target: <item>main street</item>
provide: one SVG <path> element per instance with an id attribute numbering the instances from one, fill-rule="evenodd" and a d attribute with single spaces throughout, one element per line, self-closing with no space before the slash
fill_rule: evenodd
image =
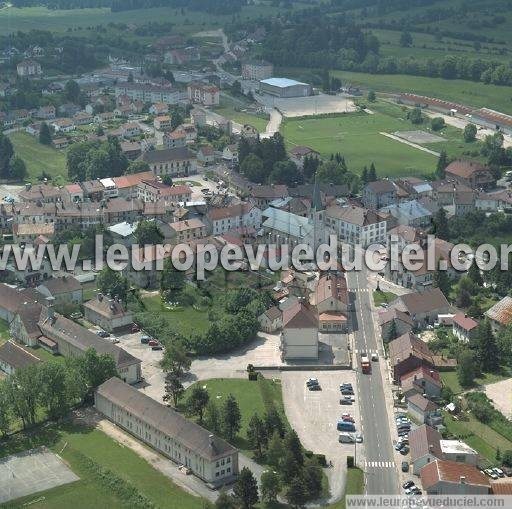
<path id="1" fill-rule="evenodd" d="M 352 322 L 354 330 L 354 347 L 357 359 L 357 381 L 360 409 L 361 429 L 364 434 L 365 461 L 364 466 L 366 485 L 365 494 L 399 494 L 398 477 L 391 439 L 388 414 L 381 370 L 385 361 L 375 335 L 371 303 L 371 290 L 368 289 L 367 272 L 365 267 L 362 271 L 347 271 L 347 280 L 349 289 L 353 296 Z M 360 352 L 376 352 L 379 351 L 379 362 L 371 362 L 372 368 L 371 374 L 362 374 L 360 368 Z"/>

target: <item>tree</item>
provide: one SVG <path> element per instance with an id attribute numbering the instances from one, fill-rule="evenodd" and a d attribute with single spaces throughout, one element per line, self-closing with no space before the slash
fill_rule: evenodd
<path id="1" fill-rule="evenodd" d="M 9 172 L 10 179 L 17 181 L 21 181 L 25 179 L 27 175 L 27 171 L 25 163 L 20 157 L 16 156 L 11 160 L 10 174 Z"/>
<path id="2" fill-rule="evenodd" d="M 467 308 L 471 305 L 472 299 L 471 301 L 471 296 L 467 289 L 459 285 L 457 288 L 456 303 L 457 306 L 461 308 Z"/>
<path id="3" fill-rule="evenodd" d="M 296 432 L 292 429 L 287 432 L 285 436 L 283 445 L 285 450 L 291 452 L 295 460 L 300 467 L 302 467 L 304 463 L 304 459 L 302 451 L 302 447 L 300 441 Z"/>
<path id="4" fill-rule="evenodd" d="M 472 124 L 473 123 L 468 123 L 465 127 L 463 133 L 463 138 L 466 143 L 470 143 L 476 140 L 477 129 L 476 125 Z"/>
<path id="5" fill-rule="evenodd" d="M 165 237 L 159 227 L 154 221 L 143 220 L 138 222 L 137 226 L 134 233 L 136 239 L 139 246 L 161 244 Z"/>
<path id="6" fill-rule="evenodd" d="M 223 431 L 229 440 L 233 440 L 236 434 L 240 431 L 241 425 L 241 414 L 238 403 L 232 394 L 229 394 L 226 399 L 223 406 L 221 413 L 222 423 L 222 427 Z"/>
<path id="7" fill-rule="evenodd" d="M 434 217 L 433 224 L 434 222 L 433 232 L 437 238 L 444 240 L 449 240 L 449 230 L 448 221 L 445 209 L 442 206 L 436 213 Z"/>
<path id="8" fill-rule="evenodd" d="M 233 497 L 226 492 L 227 491 L 222 490 L 219 495 L 215 503 L 215 509 L 237 509 L 236 501 L 235 501 Z"/>
<path id="9" fill-rule="evenodd" d="M 31 365 L 18 370 L 7 379 L 8 388 L 7 392 L 13 414 L 21 420 L 24 428 L 35 424 L 39 390 L 38 383 L 38 372 L 37 365 Z"/>
<path id="10" fill-rule="evenodd" d="M 281 437 L 278 431 L 276 431 L 272 434 L 268 443 L 266 457 L 267 463 L 277 469 L 282 458 L 284 453 L 283 442 Z"/>
<path id="11" fill-rule="evenodd" d="M 291 481 L 286 493 L 286 499 L 290 505 L 294 508 L 301 508 L 305 506 L 307 498 L 304 485 L 302 480 L 300 477 L 296 477 Z"/>
<path id="12" fill-rule="evenodd" d="M 128 291 L 128 281 L 119 271 L 115 271 L 106 265 L 100 272 L 97 277 L 97 286 L 104 295 L 109 295 L 113 297 L 117 296 L 122 301 L 126 303 Z"/>
<path id="13" fill-rule="evenodd" d="M 138 161 L 133 161 L 129 163 L 126 173 L 130 174 L 134 174 L 142 172 L 145 172 L 150 170 L 149 164 L 145 161 L 140 160 Z"/>
<path id="14" fill-rule="evenodd" d="M 282 479 L 285 484 L 290 484 L 293 479 L 297 477 L 300 473 L 301 467 L 298 463 L 292 451 L 285 449 L 283 445 L 284 452 L 281 460 L 279 464 Z"/>
<path id="15" fill-rule="evenodd" d="M 409 31 L 404 31 L 401 33 L 400 40 L 400 46 L 403 47 L 409 47 L 413 44 L 413 40 L 411 35 Z"/>
<path id="16" fill-rule="evenodd" d="M 281 439 L 285 434 L 285 426 L 283 422 L 282 417 L 274 405 L 266 412 L 264 419 L 266 430 L 267 436 L 271 437 L 276 431 Z"/>
<path id="17" fill-rule="evenodd" d="M 0 433 L 2 436 L 6 435 L 9 430 L 10 426 L 10 422 L 11 402 L 9 398 L 8 382 L 3 380 L 0 383 Z"/>
<path id="18" fill-rule="evenodd" d="M 373 182 L 377 181 L 377 174 L 375 166 L 376 165 L 372 162 L 370 166 L 370 168 L 368 172 L 368 182 Z"/>
<path id="19" fill-rule="evenodd" d="M 79 85 L 76 81 L 72 80 L 68 80 L 65 85 L 64 94 L 67 100 L 74 103 L 78 103 L 79 102 L 80 94 L 80 87 Z"/>
<path id="20" fill-rule="evenodd" d="M 373 90 L 369 90 L 368 95 L 368 100 L 371 104 L 372 103 L 376 101 L 376 95 L 374 91 Z"/>
<path id="21" fill-rule="evenodd" d="M 219 434 L 221 431 L 221 422 L 219 410 L 217 405 L 214 400 L 210 400 L 207 405 L 204 412 L 204 424 L 207 429 L 214 433 Z"/>
<path id="22" fill-rule="evenodd" d="M 473 262 L 469 268 L 467 275 L 468 277 L 476 286 L 481 287 L 483 286 L 483 281 L 481 273 L 476 261 L 473 261 Z"/>
<path id="23" fill-rule="evenodd" d="M 302 472 L 303 483 L 306 495 L 309 500 L 313 500 L 317 499 L 321 495 L 322 489 L 322 471 L 314 459 L 310 459 L 305 466 Z"/>
<path id="24" fill-rule="evenodd" d="M 46 122 L 42 122 L 40 126 L 39 135 L 39 143 L 43 144 L 44 145 L 51 145 L 52 141 L 52 137 L 50 129 L 47 123 Z"/>
<path id="25" fill-rule="evenodd" d="M 279 475 L 273 471 L 268 470 L 263 472 L 261 476 L 261 496 L 262 500 L 268 504 L 273 504 L 277 501 L 277 497 L 279 493 L 281 486 Z"/>
<path id="26" fill-rule="evenodd" d="M 164 260 L 164 267 L 160 275 L 160 290 L 166 300 L 174 297 L 180 294 L 185 285 L 185 272 L 176 269 L 173 264 L 171 256 Z"/>
<path id="27" fill-rule="evenodd" d="M 199 422 L 201 425 L 203 420 L 203 416 L 205 408 L 209 401 L 209 394 L 207 390 L 200 386 L 196 384 L 193 388 L 191 394 L 188 399 L 187 404 L 187 409 L 190 414 L 198 416 Z"/>
<path id="28" fill-rule="evenodd" d="M 183 124 L 184 120 L 183 116 L 180 111 L 177 109 L 172 112 L 171 119 L 171 129 L 174 130 L 182 124 Z"/>
<path id="29" fill-rule="evenodd" d="M 423 121 L 423 117 L 422 112 L 420 108 L 416 107 L 409 111 L 408 116 L 408 117 L 412 124 L 413 124 L 417 125 L 422 123 Z"/>
<path id="30" fill-rule="evenodd" d="M 512 450 L 505 450 L 503 453 L 502 457 L 502 461 L 503 465 L 508 466 L 506 467 L 512 468 Z"/>
<path id="31" fill-rule="evenodd" d="M 11 142 L 9 138 L 0 131 L 0 178 L 9 178 L 9 172 L 11 159 L 14 154 L 14 150 Z"/>
<path id="32" fill-rule="evenodd" d="M 173 184 L 173 179 L 171 175 L 167 174 L 162 176 L 162 181 L 165 185 L 172 186 Z"/>
<path id="33" fill-rule="evenodd" d="M 361 180 L 363 184 L 367 184 L 369 182 L 368 178 L 369 178 L 368 174 L 368 170 L 366 166 L 364 166 L 361 176 Z"/>
<path id="34" fill-rule="evenodd" d="M 282 184 L 293 187 L 296 184 L 302 183 L 302 176 L 295 163 L 291 161 L 277 161 L 274 165 L 271 173 L 270 174 L 270 181 L 275 184 Z"/>
<path id="35" fill-rule="evenodd" d="M 167 373 L 171 373 L 180 378 L 187 372 L 190 370 L 191 362 L 183 345 L 181 342 L 175 340 L 170 342 L 166 346 L 163 357 L 160 363 L 161 368 Z"/>
<path id="36" fill-rule="evenodd" d="M 458 380 L 461 386 L 466 388 L 472 386 L 477 375 L 478 371 L 476 362 L 475 357 L 473 352 L 469 350 L 466 350 L 461 352 L 458 360 L 457 373 Z"/>
<path id="37" fill-rule="evenodd" d="M 247 437 L 250 445 L 257 457 L 261 458 L 262 456 L 263 448 L 267 445 L 268 439 L 264 423 L 259 416 L 255 413 L 251 418 L 248 425 L 247 432 Z"/>
<path id="38" fill-rule="evenodd" d="M 233 488 L 233 495 L 238 505 L 242 509 L 250 509 L 258 503 L 259 499 L 257 482 L 252 472 L 247 467 L 243 467 Z"/>
<path id="39" fill-rule="evenodd" d="M 68 371 L 65 365 L 59 362 L 53 360 L 40 364 L 38 368 L 39 403 L 46 408 L 50 419 L 56 419 L 66 414 L 70 407 L 73 399 L 69 397 L 68 386 Z"/>
<path id="40" fill-rule="evenodd" d="M 434 274 L 433 282 L 433 286 L 440 289 L 444 295 L 448 295 L 451 288 L 451 282 L 446 270 L 442 270 L 438 267 Z"/>
<path id="41" fill-rule="evenodd" d="M 499 352 L 495 336 L 494 336 L 489 319 L 485 319 L 480 323 L 478 328 L 477 357 L 480 364 L 480 369 L 485 372 L 494 372 L 499 369 L 500 363 Z"/>
<path id="42" fill-rule="evenodd" d="M 85 354 L 75 359 L 75 365 L 79 374 L 86 384 L 86 389 L 85 396 L 91 398 L 95 389 L 107 380 L 118 375 L 115 359 L 108 353 L 98 354 L 94 348 L 87 348 Z"/>
<path id="43" fill-rule="evenodd" d="M 445 178 L 446 174 L 445 175 L 445 170 L 448 165 L 448 159 L 447 154 L 445 150 L 442 150 L 438 159 L 436 169 L 435 175 L 437 179 L 441 180 Z"/>
<path id="44" fill-rule="evenodd" d="M 247 155 L 241 164 L 240 171 L 249 181 L 257 183 L 263 183 L 265 180 L 263 161 L 256 155 L 251 153 L 252 154 Z"/>
<path id="45" fill-rule="evenodd" d="M 433 117 L 431 121 L 431 127 L 433 131 L 438 131 L 442 130 L 445 126 L 445 122 L 443 117 Z"/>
<path id="46" fill-rule="evenodd" d="M 165 378 L 164 390 L 163 401 L 170 405 L 172 401 L 172 406 L 177 407 L 178 403 L 182 396 L 184 392 L 184 388 L 179 378 L 175 374 L 171 372 L 167 372 Z"/>

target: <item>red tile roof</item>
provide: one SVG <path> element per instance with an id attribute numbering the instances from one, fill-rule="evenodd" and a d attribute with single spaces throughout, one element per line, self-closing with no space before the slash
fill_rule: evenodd
<path id="1" fill-rule="evenodd" d="M 459 327 L 465 330 L 469 331 L 477 327 L 478 326 L 478 322 L 477 322 L 471 318 L 462 313 L 457 313 L 453 318 L 453 323 L 457 324 Z"/>
<path id="2" fill-rule="evenodd" d="M 459 484 L 461 483 L 461 478 L 464 478 L 465 484 L 469 485 L 484 486 L 490 488 L 491 484 L 489 478 L 472 465 L 459 462 L 443 460 L 437 460 L 424 466 L 420 473 L 423 488 L 428 491 L 431 487 L 435 485 L 440 481 Z"/>

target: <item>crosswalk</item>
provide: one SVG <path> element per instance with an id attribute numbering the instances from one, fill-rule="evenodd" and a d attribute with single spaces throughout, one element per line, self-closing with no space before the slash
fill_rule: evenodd
<path id="1" fill-rule="evenodd" d="M 368 468 L 394 468 L 395 466 L 395 462 L 393 461 L 365 461 L 365 469 Z"/>
<path id="2" fill-rule="evenodd" d="M 369 356 L 370 356 L 374 353 L 376 353 L 378 356 L 378 351 L 376 350 L 361 350 L 356 348 L 354 351 L 356 355 L 360 354 L 361 353 L 365 353 Z"/>
<path id="3" fill-rule="evenodd" d="M 348 290 L 351 292 L 358 293 L 370 293 L 371 290 L 367 288 L 352 288 Z"/>

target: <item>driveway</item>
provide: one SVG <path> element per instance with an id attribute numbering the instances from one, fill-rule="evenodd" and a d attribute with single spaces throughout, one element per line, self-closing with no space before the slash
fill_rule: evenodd
<path id="1" fill-rule="evenodd" d="M 342 444 L 338 442 L 337 422 L 341 417 L 341 413 L 349 413 L 354 417 L 357 433 L 361 432 L 355 371 L 347 370 L 341 371 L 284 371 L 281 375 L 284 405 L 286 414 L 291 425 L 295 430 L 305 448 L 326 456 L 327 462 L 332 461 L 333 466 L 324 470 L 329 480 L 330 493 L 329 504 L 337 500 L 343 495 L 346 476 L 346 457 L 350 455 L 355 456 L 358 464 L 363 464 L 363 444 Z M 339 385 L 344 382 L 351 382 L 356 392 L 356 403 L 350 406 L 339 405 L 340 396 Z M 305 387 L 305 382 L 310 377 L 318 378 L 322 391 L 310 391 Z"/>

